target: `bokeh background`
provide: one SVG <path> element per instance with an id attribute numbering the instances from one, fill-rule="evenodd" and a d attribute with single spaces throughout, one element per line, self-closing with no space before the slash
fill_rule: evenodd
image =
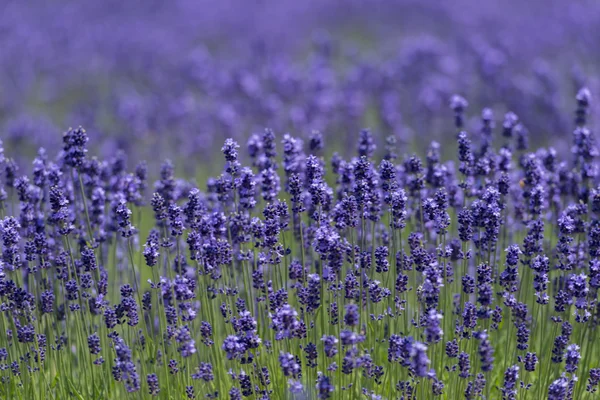
<path id="1" fill-rule="evenodd" d="M 105 156 L 122 149 L 132 163 L 145 158 L 154 173 L 164 158 L 189 160 L 180 166 L 189 174 L 221 167 L 210 161 L 227 136 L 244 143 L 251 134 L 271 127 L 281 138 L 285 132 L 307 137 L 313 129 L 323 132 L 329 150 L 350 153 L 360 128 L 369 128 L 378 136 L 396 135 L 403 153 L 425 148 L 430 140 L 454 141 L 452 114 L 447 102 L 455 92 L 469 100 L 467 129 L 479 129 L 481 109 L 491 107 L 498 126 L 509 109 L 515 112 L 537 142 L 567 149 L 573 124 L 574 94 L 585 84 L 595 96 L 599 89 L 600 43 L 597 38 L 600 15 L 600 2 L 589 0 L 488 1 L 462 0 L 448 1 L 330 0 L 200 1 L 196 0 L 158 1 L 0 1 L 0 133 L 8 153 L 27 157 L 40 146 L 55 149 L 67 127 L 81 125 L 90 133 L 92 153 Z"/>

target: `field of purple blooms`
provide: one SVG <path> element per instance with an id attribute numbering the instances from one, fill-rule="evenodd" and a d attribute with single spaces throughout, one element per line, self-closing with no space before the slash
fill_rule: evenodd
<path id="1" fill-rule="evenodd" d="M 163 163 L 158 180 L 151 186 L 143 163 L 130 170 L 120 157 L 104 161 L 87 154 L 88 135 L 83 128 L 68 129 L 56 159 L 40 149 L 29 175 L 21 175 L 14 161 L 2 152 L 0 296 L 2 300 L 0 351 L 3 399 L 85 399 L 162 397 L 167 398 L 329 398 L 418 399 L 429 398 L 580 399 L 593 396 L 600 381 L 600 360 L 594 346 L 599 337 L 597 296 L 600 283 L 600 188 L 598 184 L 598 150 L 587 124 L 590 93 L 585 87 L 578 92 L 571 157 L 562 159 L 553 148 L 530 149 L 527 133 L 514 113 L 506 113 L 500 129 L 494 128 L 492 111 L 484 109 L 480 132 L 463 131 L 467 101 L 458 95 L 451 98 L 456 136 L 456 163 L 440 159 L 440 144 L 432 141 L 425 157 L 398 158 L 394 136 L 389 136 L 381 153 L 370 130 L 359 132 L 355 156 L 348 160 L 336 154 L 325 160 L 323 135 L 315 132 L 306 141 L 288 134 L 278 138 L 271 129 L 250 137 L 244 151 L 252 164 L 241 164 L 238 143 L 228 138 L 222 146 L 224 172 L 206 182 L 204 191 L 174 176 L 173 163 Z"/>
<path id="2" fill-rule="evenodd" d="M 468 8 L 473 2 L 318 0 L 245 3 L 229 0 L 213 4 L 202 0 L 89 2 L 41 1 L 0 3 L 0 399 L 41 400 L 152 399 L 382 399 L 520 399 L 580 400 L 600 397 L 600 304 L 600 156 L 593 128 L 598 120 L 600 46 L 594 34 L 600 11 L 595 2 L 531 1 L 504 11 L 503 2 L 492 1 L 478 9 Z"/>
<path id="3" fill-rule="evenodd" d="M 488 106 L 499 114 L 516 111 L 537 145 L 547 145 L 550 137 L 555 148 L 568 148 L 571 126 L 570 101 L 580 87 L 587 86 L 593 94 L 600 93 L 597 71 L 600 66 L 600 42 L 596 37 L 600 6 L 596 0 L 527 0 L 488 0 L 481 4 L 475 0 L 444 2 L 437 0 L 263 0 L 249 3 L 242 0 L 179 0 L 78 1 L 74 0 L 4 0 L 0 5 L 0 126 L 5 147 L 21 165 L 28 165 L 39 146 L 54 150 L 61 145 L 61 133 L 70 126 L 84 126 L 92 138 L 93 153 L 106 158 L 125 150 L 131 162 L 151 159 L 208 158 L 217 153 L 226 137 L 245 143 L 251 132 L 261 132 L 266 126 L 277 132 L 293 132 L 302 137 L 317 129 L 328 139 L 327 156 L 338 150 L 345 156 L 352 154 L 357 130 L 368 126 L 380 140 L 395 133 L 402 151 L 425 153 L 429 140 L 443 141 L 452 136 L 447 105 L 450 96 L 460 92 L 472 105 L 471 119 L 466 122 L 469 130 L 478 129 L 478 112 Z M 207 177 L 205 169 L 217 163 L 175 163 L 179 174 Z M 159 162 L 149 163 L 151 175 L 158 176 Z M 600 116 L 600 107 L 592 103 L 591 114 Z"/>

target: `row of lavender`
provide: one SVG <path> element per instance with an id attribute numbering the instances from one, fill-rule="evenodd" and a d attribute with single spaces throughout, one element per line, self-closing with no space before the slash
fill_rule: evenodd
<path id="1" fill-rule="evenodd" d="M 163 156 L 211 156 L 221 145 L 220 136 L 246 142 L 245 132 L 267 126 L 278 132 L 292 131 L 304 134 L 319 129 L 327 138 L 343 137 L 348 144 L 357 127 L 370 126 L 377 138 L 393 133 L 412 145 L 418 134 L 440 141 L 447 135 L 447 98 L 458 91 L 479 107 L 494 105 L 496 109 L 529 110 L 521 116 L 526 126 L 536 126 L 535 139 L 551 134 L 559 141 L 571 122 L 562 111 L 565 99 L 584 84 L 597 94 L 598 42 L 593 34 L 600 8 L 594 1 L 544 1 L 544 8 L 530 2 L 490 1 L 483 5 L 467 0 L 447 4 L 437 1 L 302 1 L 264 1 L 259 5 L 236 0 L 218 3 L 201 1 L 179 0 L 167 3 L 122 2 L 63 2 L 59 4 L 7 2 L 0 13 L 0 122 L 6 149 L 21 149 L 14 157 L 30 157 L 40 144 L 49 149 L 59 145 L 63 126 L 82 125 L 94 136 L 94 151 L 107 156 L 122 148 L 137 162 L 160 151 Z M 347 156 L 353 150 L 328 139 L 328 146 Z M 194 166 L 184 166 L 187 175 L 195 174 Z M 316 26 L 328 28 L 330 32 L 314 30 Z M 554 59 L 559 52 L 564 63 Z M 150 163 L 151 172 L 159 166 Z"/>
<path id="2" fill-rule="evenodd" d="M 600 379 L 600 360 L 593 346 L 598 338 L 597 292 L 600 285 L 600 202 L 597 149 L 587 123 L 590 95 L 586 88 L 579 91 L 571 158 L 561 159 L 553 148 L 529 150 L 527 133 L 514 113 L 506 113 L 499 130 L 489 109 L 483 111 L 480 132 L 464 132 L 466 101 L 457 95 L 451 99 L 456 135 L 457 160 L 441 161 L 439 144 L 432 142 L 424 159 L 414 155 L 399 159 L 393 135 L 379 152 L 368 129 L 358 135 L 357 156 L 347 161 L 336 154 L 324 160 L 324 138 L 316 132 L 306 141 L 285 134 L 280 143 L 271 129 L 250 138 L 246 151 L 253 165 L 241 165 L 238 144 L 229 138 L 222 148 L 226 163 L 222 174 L 207 181 L 205 191 L 175 177 L 172 163 L 164 162 L 159 179 L 150 190 L 144 163 L 130 173 L 121 157 L 103 161 L 87 154 L 88 134 L 81 128 L 68 130 L 63 137 L 63 149 L 53 161 L 40 149 L 29 176 L 21 175 L 13 159 L 3 156 L 0 286 L 0 355 L 1 397 L 10 399 L 123 398 L 319 398 L 525 398 L 582 399 L 595 393 Z"/>

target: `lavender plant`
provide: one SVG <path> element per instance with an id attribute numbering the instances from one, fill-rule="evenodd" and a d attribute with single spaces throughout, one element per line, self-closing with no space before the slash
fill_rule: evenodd
<path id="1" fill-rule="evenodd" d="M 527 149 L 527 131 L 514 113 L 507 113 L 499 131 L 490 108 L 483 111 L 480 131 L 466 132 L 467 101 L 458 95 L 451 98 L 457 162 L 443 159 L 438 142 L 432 142 L 424 159 L 415 153 L 399 159 L 393 136 L 382 151 L 370 130 L 359 131 L 354 158 L 324 157 L 327 144 L 322 134 L 314 131 L 306 141 L 288 134 L 279 137 L 270 129 L 250 137 L 245 150 L 231 138 L 223 143 L 222 174 L 206 181 L 203 189 L 175 175 L 176 165 L 167 160 L 161 167 L 159 179 L 151 186 L 144 163 L 130 171 L 122 156 L 99 160 L 88 152 L 88 133 L 81 127 L 65 132 L 62 149 L 51 159 L 42 148 L 25 175 L 1 152 L 0 228 L 2 247 L 0 266 L 0 397 L 9 399 L 186 398 L 260 399 L 315 398 L 429 399 L 521 398 L 582 399 L 595 397 L 600 379 L 600 360 L 594 346 L 598 338 L 600 187 L 598 151 L 589 124 L 590 94 L 586 89 L 579 91 L 570 158 L 551 148 Z"/>

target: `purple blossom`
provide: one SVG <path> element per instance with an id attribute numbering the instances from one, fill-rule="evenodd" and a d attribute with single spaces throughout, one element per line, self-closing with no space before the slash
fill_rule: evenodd
<path id="1" fill-rule="evenodd" d="M 147 378 L 147 382 L 149 390 L 149 394 L 153 396 L 154 396 L 158 395 L 159 391 L 160 391 L 158 382 L 158 378 L 156 374 L 148 374 Z"/>
<path id="2" fill-rule="evenodd" d="M 301 368 L 300 364 L 296 361 L 296 357 L 289 353 L 281 352 L 279 356 L 279 362 L 282 372 L 286 376 L 296 377 L 301 373 Z"/>
<path id="3" fill-rule="evenodd" d="M 430 361 L 427 355 L 427 347 L 424 343 L 416 342 L 411 347 L 410 355 L 411 361 L 411 366 L 416 376 L 420 377 L 424 377 L 428 376 L 430 372 L 429 369 Z"/>

